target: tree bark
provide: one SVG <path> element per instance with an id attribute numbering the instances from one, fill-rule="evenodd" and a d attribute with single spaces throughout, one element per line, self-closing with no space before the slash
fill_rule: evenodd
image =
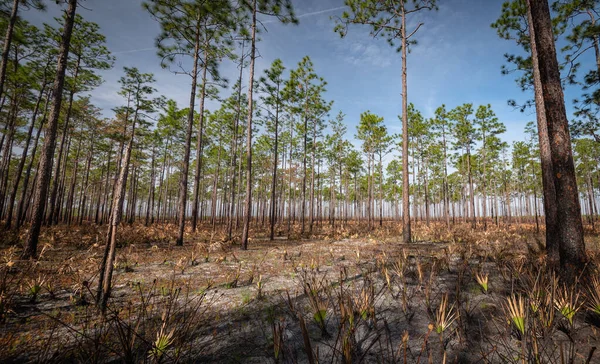
<path id="1" fill-rule="evenodd" d="M 531 13 L 534 44 L 536 48 L 540 79 L 540 84 L 543 97 L 538 107 L 545 109 L 553 171 L 553 180 L 556 192 L 557 222 L 557 226 L 561 272 L 566 279 L 573 281 L 578 273 L 584 267 L 587 260 L 583 235 L 583 230 L 580 205 L 567 118 L 553 34 L 549 8 L 547 0 L 527 0 Z"/>
<path id="2" fill-rule="evenodd" d="M 202 73 L 202 83 L 200 92 L 199 119 L 199 126 L 197 140 L 197 156 L 194 180 L 194 195 L 192 209 L 192 231 L 195 232 L 197 227 L 198 212 L 199 192 L 201 173 L 202 173 L 203 155 L 204 109 L 206 94 L 206 79 L 208 63 L 208 45 L 206 45 L 207 49 L 205 49 Z"/>
<path id="3" fill-rule="evenodd" d="M 227 227 L 227 235 L 228 241 L 232 239 L 233 226 L 234 214 L 239 217 L 239 210 L 235 210 L 236 202 L 236 189 L 237 175 L 236 170 L 237 162 L 236 164 L 238 144 L 238 130 L 241 112 L 242 83 L 244 60 L 244 50 L 245 42 L 242 41 L 239 78 L 238 79 L 239 87 L 237 97 L 237 105 L 232 144 L 232 159 L 231 163 L 232 171 L 232 178 L 230 196 L 230 203 Z"/>
<path id="4" fill-rule="evenodd" d="M 56 201 L 57 197 L 60 178 L 61 166 L 63 151 L 69 128 L 76 85 L 76 81 L 79 73 L 81 58 L 81 56 L 78 56 L 73 77 L 73 88 L 69 95 L 69 103 L 66 114 L 65 121 L 62 133 L 58 156 L 54 173 L 55 173 L 55 177 L 51 193 L 49 209 L 48 225 L 58 224 L 58 215 L 60 208 Z"/>
<path id="5" fill-rule="evenodd" d="M 274 162 L 272 175 L 271 188 L 271 195 L 270 218 L 270 240 L 274 240 L 274 235 L 276 219 L 275 210 L 276 212 L 276 182 L 277 178 L 278 158 L 278 138 L 279 116 L 279 93 L 280 85 L 278 81 L 277 88 L 277 97 L 274 124 L 275 122 L 274 139 Z"/>
<path id="6" fill-rule="evenodd" d="M 250 60 L 248 95 L 247 135 L 246 156 L 246 162 L 247 166 L 246 175 L 246 197 L 244 222 L 241 245 L 243 250 L 247 250 L 248 245 L 249 231 L 252 208 L 252 131 L 253 105 L 253 97 L 254 75 L 256 52 L 256 37 L 257 15 L 257 0 L 253 0 L 252 13 L 251 49 Z"/>
<path id="7" fill-rule="evenodd" d="M 408 46 L 406 30 L 406 15 L 404 3 L 402 0 L 402 28 L 401 32 L 402 50 L 402 131 L 403 139 L 402 143 L 403 189 L 403 243 L 407 244 L 411 242 L 410 202 L 409 178 L 408 155 L 408 121 L 407 70 L 407 46 Z"/>
<path id="8" fill-rule="evenodd" d="M 11 13 L 8 24 L 4 41 L 4 45 L 2 54 L 2 58 L 0 66 L 0 94 L 1 96 L 4 90 L 4 85 L 6 78 L 6 72 L 8 63 L 8 59 L 14 31 L 14 29 L 17 19 L 20 0 L 13 0 L 13 4 Z"/>
<path id="9" fill-rule="evenodd" d="M 471 216 L 471 225 L 472 229 L 475 229 L 477 224 L 475 206 L 475 198 L 474 193 L 472 173 L 471 166 L 471 156 L 470 149 L 468 146 L 466 155 L 467 161 L 467 168 L 469 191 L 470 206 L 471 212 L 470 210 Z"/>
<path id="10" fill-rule="evenodd" d="M 192 82 L 190 96 L 189 109 L 187 119 L 186 138 L 185 143 L 183 164 L 179 187 L 178 236 L 176 242 L 176 246 L 182 246 L 185 227 L 185 220 L 187 200 L 189 163 L 190 155 L 192 131 L 194 115 L 195 98 L 197 83 L 197 76 L 200 28 L 198 24 L 195 36 L 194 61 L 192 75 Z"/>
<path id="11" fill-rule="evenodd" d="M 110 296 L 113 270 L 116 251 L 116 243 L 117 229 L 121 219 L 123 209 L 129 164 L 135 135 L 135 128 L 136 118 L 135 116 L 132 128 L 131 137 L 125 151 L 124 158 L 119 175 L 112 205 L 111 214 L 107 237 L 107 243 L 103 261 L 101 266 L 96 300 L 100 305 L 100 311 L 104 313 Z"/>
<path id="12" fill-rule="evenodd" d="M 156 148 L 154 144 L 152 148 L 151 161 L 151 170 L 150 183 L 148 197 L 147 201 L 145 222 L 144 224 L 146 227 L 150 225 L 151 216 L 154 217 L 154 209 L 155 187 L 155 178 L 156 180 L 155 171 L 155 160 Z"/>
<path id="13" fill-rule="evenodd" d="M 535 40 L 535 33 L 531 11 L 528 5 L 528 17 L 532 58 L 534 90 L 536 106 L 536 118 L 537 122 L 542 174 L 542 179 L 544 202 L 543 200 L 546 230 L 546 251 L 550 265 L 557 266 L 559 262 L 559 237 L 557 229 L 558 221 L 557 219 L 556 190 L 554 183 L 554 176 L 545 107 L 542 106 L 544 101 L 540 75 L 537 47 Z"/>
<path id="14" fill-rule="evenodd" d="M 39 236 L 48 190 L 48 186 L 50 179 L 52 165 L 52 161 L 56 144 L 56 134 L 62 99 L 67 63 L 77 4 L 77 0 L 69 0 L 59 53 L 58 59 L 56 76 L 53 88 L 53 101 L 47 130 L 45 134 L 45 141 L 42 153 L 39 171 L 39 177 L 35 187 L 32 224 L 27 238 L 25 248 L 22 255 L 23 259 L 34 258 L 37 254 L 37 247 Z"/>

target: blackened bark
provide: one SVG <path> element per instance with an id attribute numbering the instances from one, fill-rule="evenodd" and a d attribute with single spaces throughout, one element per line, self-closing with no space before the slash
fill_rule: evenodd
<path id="1" fill-rule="evenodd" d="M 553 171 L 553 179 L 556 192 L 557 222 L 557 226 L 561 272 L 566 279 L 573 280 L 578 272 L 585 266 L 586 258 L 581 212 L 570 138 L 563 94 L 553 34 L 548 1 L 544 0 L 528 0 L 531 13 L 534 44 L 536 48 L 539 69 L 541 90 L 543 98 L 539 107 L 545 109 Z"/>
<path id="2" fill-rule="evenodd" d="M 557 219 L 556 190 L 554 184 L 554 176 L 546 116 L 545 108 L 537 105 L 543 105 L 543 99 L 542 86 L 540 82 L 539 64 L 538 60 L 537 47 L 535 43 L 535 34 L 530 8 L 528 7 L 529 30 L 530 34 L 533 72 L 533 77 L 536 108 L 536 114 L 542 172 L 542 180 L 544 200 L 544 208 L 546 231 L 546 250 L 549 264 L 553 266 L 557 266 L 559 262 L 559 236 L 557 230 L 558 221 Z"/>

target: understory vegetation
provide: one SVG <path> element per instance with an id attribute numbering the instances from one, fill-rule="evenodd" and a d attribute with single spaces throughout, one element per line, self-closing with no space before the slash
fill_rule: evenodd
<path id="1" fill-rule="evenodd" d="M 115 267 L 114 291 L 104 316 L 98 314 L 93 286 L 102 252 L 103 229 L 91 225 L 72 229 L 50 228 L 42 235 L 43 247 L 37 262 L 19 260 L 15 247 L 2 249 L 1 294 L 2 343 L 0 355 L 4 362 L 36 361 L 41 362 L 198 362 L 373 362 L 404 363 L 427 362 L 544 362 L 549 363 L 596 362 L 600 320 L 600 281 L 596 278 L 578 280 L 575 285 L 565 284 L 547 265 L 542 239 L 532 224 L 492 226 L 486 231 L 473 231 L 467 223 L 456 224 L 448 232 L 443 223 L 415 224 L 415 242 L 409 245 L 398 244 L 398 224 L 386 221 L 381 229 L 370 233 L 366 223 L 347 223 L 338 228 L 320 227 L 312 240 L 268 239 L 268 229 L 253 229 L 252 249 L 240 251 L 225 241 L 225 234 L 200 233 L 190 237 L 190 244 L 173 249 L 177 226 L 170 224 L 148 228 L 135 224 L 122 229 Z M 590 229 L 585 237 L 591 264 L 600 263 L 600 236 Z"/>

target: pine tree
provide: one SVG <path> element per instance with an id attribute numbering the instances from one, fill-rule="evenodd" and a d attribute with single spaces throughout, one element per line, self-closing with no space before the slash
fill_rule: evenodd
<path id="1" fill-rule="evenodd" d="M 448 140 L 452 126 L 452 125 L 444 104 L 435 110 L 435 117 L 432 124 L 433 131 L 441 138 L 441 146 L 443 154 L 443 184 L 442 188 L 443 192 L 444 214 L 447 227 L 450 228 L 450 204 L 448 180 Z"/>
<path id="2" fill-rule="evenodd" d="M 270 240 L 274 239 L 275 224 L 276 198 L 277 176 L 279 144 L 279 120 L 283 105 L 282 94 L 284 85 L 284 81 L 282 77 L 285 67 L 280 59 L 276 59 L 269 69 L 265 70 L 265 76 L 259 79 L 259 84 L 258 91 L 262 93 L 261 99 L 267 108 L 268 116 L 273 121 L 269 125 L 272 130 L 273 136 L 273 167 L 271 187 L 270 224 Z"/>
<path id="3" fill-rule="evenodd" d="M 400 44 L 397 51 L 402 53 L 402 124 L 403 144 L 402 148 L 403 162 L 403 243 L 410 243 L 411 235 L 409 195 L 408 160 L 408 114 L 407 57 L 408 49 L 411 44 L 416 44 L 413 37 L 424 23 L 420 23 L 411 30 L 407 30 L 407 16 L 426 10 L 437 10 L 436 0 L 401 0 L 397 1 L 377 0 L 345 0 L 345 5 L 350 7 L 350 12 L 344 12 L 335 29 L 341 36 L 345 36 L 349 24 L 361 24 L 370 26 L 372 37 L 385 37 L 391 46 L 395 46 L 395 42 L 399 40 Z"/>
<path id="4" fill-rule="evenodd" d="M 538 107 L 543 101 L 542 87 L 540 79 L 537 52 L 537 48 L 532 39 L 535 35 L 530 10 L 526 0 L 514 0 L 503 3 L 501 17 L 491 26 L 497 30 L 499 36 L 504 39 L 513 40 L 524 50 L 526 56 L 512 55 L 505 55 L 508 62 L 515 64 L 515 68 L 524 72 L 523 76 L 517 78 L 517 82 L 524 91 L 533 88 L 536 107 L 537 128 L 540 147 L 540 158 L 542 165 L 542 179 L 544 195 L 544 207 L 546 231 L 546 251 L 551 265 L 557 264 L 559 257 L 558 225 L 557 208 L 554 202 L 557 198 L 556 189 L 553 182 L 554 176 L 546 117 L 544 108 Z M 521 107 L 522 112 L 533 103 L 529 101 Z M 511 74 L 511 69 L 503 67 L 503 74 Z M 517 105 L 512 100 L 508 104 Z"/>
<path id="5" fill-rule="evenodd" d="M 464 162 L 466 165 L 466 174 L 469 191 L 470 210 L 471 218 L 471 225 L 474 230 L 476 227 L 477 221 L 475 211 L 475 194 L 473 184 L 472 151 L 479 137 L 479 135 L 472 119 L 473 113 L 473 105 L 469 103 L 458 106 L 458 107 L 450 111 L 450 116 L 455 122 L 453 130 L 454 138 L 454 148 L 465 151 Z"/>
<path id="6" fill-rule="evenodd" d="M 536 50 L 533 54 L 534 69 L 539 69 L 539 86 L 535 92 L 541 92 L 543 97 L 536 99 L 536 107 L 545 111 L 552 162 L 553 179 L 556 192 L 556 217 L 559 222 L 558 227 L 559 250 L 561 271 L 564 277 L 568 280 L 574 281 L 579 271 L 584 267 L 587 260 L 584 241 L 578 190 L 576 181 L 572 151 L 562 87 L 554 40 L 550 11 L 547 0 L 527 0 L 530 15 L 532 43 Z"/>
<path id="7" fill-rule="evenodd" d="M 475 124 L 478 128 L 478 132 L 481 140 L 482 145 L 480 151 L 483 175 L 487 175 L 487 164 L 489 159 L 489 155 L 495 143 L 495 138 L 506 131 L 506 127 L 500 122 L 491 108 L 490 104 L 485 105 L 480 105 L 475 114 Z M 487 205 L 488 199 L 486 186 L 490 182 L 484 177 L 481 181 L 482 183 L 480 188 L 482 192 L 483 204 L 482 210 L 483 210 L 482 216 L 484 230 L 487 230 Z"/>

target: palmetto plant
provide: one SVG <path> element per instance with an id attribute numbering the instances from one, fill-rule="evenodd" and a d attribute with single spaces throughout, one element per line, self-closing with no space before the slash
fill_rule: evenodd
<path id="1" fill-rule="evenodd" d="M 163 325 L 160 330 L 157 334 L 157 337 L 154 343 L 148 354 L 148 358 L 153 359 L 157 363 L 161 362 L 166 352 L 170 347 L 172 345 L 173 341 L 174 330 L 172 330 L 168 333 L 165 332 L 165 325 Z"/>
<path id="2" fill-rule="evenodd" d="M 458 313 L 454 309 L 454 303 L 448 308 L 448 295 L 447 293 L 442 296 L 440 304 L 438 309 L 436 313 L 436 317 L 435 330 L 438 334 L 441 334 L 447 330 L 453 323 L 457 318 Z"/>
<path id="3" fill-rule="evenodd" d="M 568 320 L 570 325 L 572 325 L 575 314 L 580 310 L 583 305 L 580 294 L 579 292 L 575 293 L 573 289 L 568 289 L 564 287 L 557 292 L 557 296 L 554 301 L 556 309 Z"/>
<path id="4" fill-rule="evenodd" d="M 489 293 L 488 292 L 488 273 L 482 274 L 484 273 L 478 272 L 477 272 L 475 276 L 477 282 L 480 286 L 485 294 Z"/>
<path id="5" fill-rule="evenodd" d="M 507 298 L 507 303 L 505 309 L 506 309 L 506 313 L 511 322 L 521 335 L 525 335 L 526 317 L 526 309 L 524 301 L 522 296 L 518 295 L 518 296 L 513 295 Z"/>
<path id="6" fill-rule="evenodd" d="M 42 289 L 42 288 L 46 282 L 45 278 L 41 276 L 36 277 L 38 278 L 32 279 L 30 280 L 28 284 L 28 292 L 30 296 L 31 301 L 34 302 L 36 301 L 38 296 Z"/>
<path id="7" fill-rule="evenodd" d="M 436 317 L 435 330 L 439 335 L 440 342 L 441 346 L 441 353 L 443 360 L 442 362 L 445 364 L 447 355 L 446 350 L 446 346 L 444 342 L 444 332 L 450 328 L 450 327 L 458 317 L 458 313 L 454 308 L 454 303 L 448 308 L 448 295 L 446 292 L 442 297 L 439 307 L 436 313 Z"/>
<path id="8" fill-rule="evenodd" d="M 304 292 L 308 298 L 309 303 L 313 312 L 313 318 L 315 322 L 321 330 L 323 336 L 327 337 L 329 335 L 326 326 L 327 311 L 329 304 L 328 292 L 326 292 L 325 276 L 320 279 L 316 276 L 314 269 L 309 272 L 304 272 L 302 279 L 302 284 Z"/>
<path id="9" fill-rule="evenodd" d="M 588 298 L 587 302 L 588 306 L 587 306 L 590 311 L 600 316 L 600 279 L 597 277 L 593 277 L 591 280 L 589 285 L 587 289 L 587 298 Z"/>

